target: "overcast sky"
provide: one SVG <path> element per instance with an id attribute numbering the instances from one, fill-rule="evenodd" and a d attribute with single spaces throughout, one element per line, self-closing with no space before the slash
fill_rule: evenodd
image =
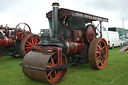
<path id="1" fill-rule="evenodd" d="M 4 25 L 8 24 L 9 27 L 14 27 L 19 23 L 24 22 L 29 24 L 31 28 L 33 33 L 39 33 L 40 31 L 40 29 L 49 28 L 49 24 L 45 14 L 51 10 L 52 10 L 51 4 L 54 2 L 59 2 L 60 6 L 60 8 L 65 8 L 70 9 L 87 13 L 103 17 L 110 19 L 108 20 L 110 21 L 106 24 L 102 24 L 106 27 L 122 27 L 122 19 L 124 19 L 124 27 L 128 29 L 128 24 L 127 26 L 128 20 L 128 5 L 127 0 L 0 0 L 0 25 L 6 26 Z"/>

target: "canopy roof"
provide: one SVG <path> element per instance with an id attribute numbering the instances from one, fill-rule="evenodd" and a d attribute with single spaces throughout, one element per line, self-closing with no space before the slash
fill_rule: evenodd
<path id="1" fill-rule="evenodd" d="M 96 21 L 107 22 L 108 22 L 108 19 L 106 18 L 101 17 L 89 14 L 85 13 L 72 10 L 63 8 L 60 8 L 59 11 L 59 19 L 61 17 L 70 16 L 74 18 L 84 19 L 86 22 Z M 51 11 L 47 13 L 46 16 L 47 18 L 51 18 L 52 16 L 52 11 Z"/>

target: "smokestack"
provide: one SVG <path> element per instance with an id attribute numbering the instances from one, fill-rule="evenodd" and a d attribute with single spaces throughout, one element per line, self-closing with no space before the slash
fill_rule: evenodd
<path id="1" fill-rule="evenodd" d="M 52 4 L 53 8 L 52 15 L 52 19 L 53 33 L 53 37 L 58 37 L 59 31 L 59 24 L 58 15 L 59 3 L 55 2 L 57 3 L 54 3 Z"/>

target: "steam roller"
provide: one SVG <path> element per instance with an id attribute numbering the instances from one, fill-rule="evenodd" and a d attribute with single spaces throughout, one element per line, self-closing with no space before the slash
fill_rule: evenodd
<path id="1" fill-rule="evenodd" d="M 53 10 L 47 13 L 46 16 L 48 19 L 50 27 L 50 29 L 42 29 L 42 33 L 40 39 L 40 43 L 39 41 L 38 46 L 33 46 L 31 47 L 31 51 L 26 54 L 23 60 L 22 65 L 22 69 L 25 76 L 32 79 L 44 82 L 51 84 L 57 84 L 61 82 L 65 77 L 67 72 L 67 68 L 70 66 L 75 65 L 79 65 L 89 63 L 93 69 L 96 69 L 101 70 L 105 68 L 107 64 L 108 60 L 108 45 L 106 41 L 102 36 L 102 22 L 108 22 L 108 19 L 106 18 L 101 17 L 85 13 L 72 10 L 68 9 L 60 8 L 59 10 L 59 3 L 53 3 L 52 6 L 53 6 Z M 96 26 L 94 25 L 93 21 L 96 21 L 100 23 Z M 96 31 L 97 29 L 99 32 L 98 34 Z M 97 34 L 98 35 L 100 36 L 98 38 Z"/>

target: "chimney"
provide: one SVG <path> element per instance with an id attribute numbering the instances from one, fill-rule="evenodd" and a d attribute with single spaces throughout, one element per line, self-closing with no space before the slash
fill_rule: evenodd
<path id="1" fill-rule="evenodd" d="M 59 3 L 56 3 L 56 2 L 52 4 L 53 8 L 52 15 L 52 21 L 53 33 L 53 37 L 57 38 L 59 35 L 58 36 L 59 32 L 59 24 L 58 15 Z"/>

